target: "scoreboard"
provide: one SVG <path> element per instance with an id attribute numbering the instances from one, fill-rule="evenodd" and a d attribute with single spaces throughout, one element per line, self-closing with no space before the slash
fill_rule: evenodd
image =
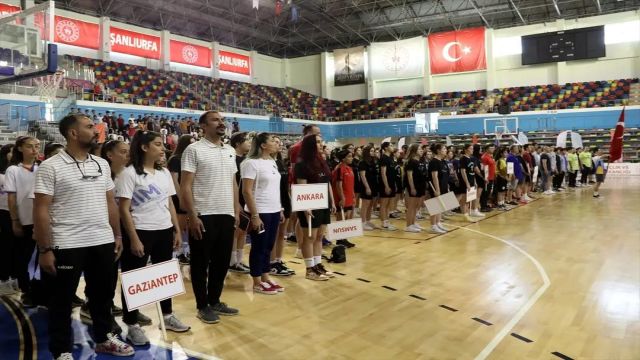
<path id="1" fill-rule="evenodd" d="M 604 40 L 604 26 L 597 26 L 592 27 L 523 36 L 521 39 L 522 43 L 522 64 L 526 65 L 597 58 L 606 56 Z"/>

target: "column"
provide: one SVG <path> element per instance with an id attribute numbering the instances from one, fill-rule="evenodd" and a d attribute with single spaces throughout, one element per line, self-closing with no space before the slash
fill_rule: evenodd
<path id="1" fill-rule="evenodd" d="M 368 66 L 368 70 L 366 76 L 367 98 L 370 100 L 375 98 L 375 81 L 373 80 L 371 75 L 373 66 L 373 58 L 370 46 L 367 46 L 365 50 L 367 55 L 367 59 L 366 59 Z"/>
<path id="2" fill-rule="evenodd" d="M 170 71 L 171 51 L 170 47 L 171 33 L 167 30 L 163 30 L 161 33 L 161 46 L 160 65 L 160 69 L 166 71 Z"/>
<path id="3" fill-rule="evenodd" d="M 220 46 L 219 42 L 215 41 L 211 43 L 212 54 L 213 62 L 212 60 L 213 65 L 211 69 L 211 77 L 215 79 L 216 79 L 220 78 L 219 63 L 219 50 Z"/>
<path id="4" fill-rule="evenodd" d="M 256 85 L 258 82 L 258 78 L 256 70 L 256 66 L 258 54 L 258 52 L 254 50 L 255 51 L 250 51 L 250 83 Z"/>
<path id="5" fill-rule="evenodd" d="M 110 39 L 110 18 L 106 17 L 101 17 L 99 25 L 100 27 L 100 36 L 101 40 L 100 43 L 99 56 L 100 60 L 105 61 L 110 61 L 111 44 Z"/>
<path id="6" fill-rule="evenodd" d="M 288 58 L 285 58 L 281 59 L 281 72 L 280 87 L 286 88 L 286 87 L 290 86 L 289 79 L 289 60 Z"/>
<path id="7" fill-rule="evenodd" d="M 489 93 L 496 88 L 496 67 L 494 53 L 493 49 L 494 49 L 493 43 L 494 43 L 494 29 L 485 29 L 485 45 L 486 63 L 487 67 L 486 70 L 486 88 L 488 93 Z"/>
<path id="8" fill-rule="evenodd" d="M 432 78 L 430 70 L 429 49 L 427 40 L 425 37 L 425 60 L 423 66 L 423 95 L 429 95 L 433 86 L 432 82 Z"/>
<path id="9" fill-rule="evenodd" d="M 330 74 L 327 73 L 328 69 L 327 68 L 327 63 L 329 60 L 329 56 L 328 52 L 323 52 L 320 54 L 321 66 L 321 76 L 320 80 L 321 86 L 321 97 L 326 98 L 331 98 L 331 93 L 330 89 L 332 84 L 329 84 L 329 80 Z"/>

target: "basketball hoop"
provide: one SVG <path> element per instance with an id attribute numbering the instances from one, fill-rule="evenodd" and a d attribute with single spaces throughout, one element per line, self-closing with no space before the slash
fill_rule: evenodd
<path id="1" fill-rule="evenodd" d="M 37 90 L 36 92 L 40 99 L 48 103 L 53 103 L 56 98 L 57 91 L 60 87 L 60 85 L 65 76 L 65 72 L 63 70 L 59 70 L 54 74 L 41 77 L 35 78 L 35 82 L 37 86 Z"/>

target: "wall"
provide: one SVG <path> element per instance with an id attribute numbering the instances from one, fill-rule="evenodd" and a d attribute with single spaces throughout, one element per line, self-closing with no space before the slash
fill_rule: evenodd
<path id="1" fill-rule="evenodd" d="M 379 80 L 375 82 L 373 94 L 373 98 L 391 97 L 421 94 L 423 93 L 423 78 L 414 78 L 412 79 L 388 80 Z"/>
<path id="2" fill-rule="evenodd" d="M 568 110 L 562 111 L 518 112 L 511 113 L 508 117 L 518 117 L 518 126 L 520 131 L 549 130 L 607 129 L 614 129 L 622 110 L 621 106 L 612 108 Z M 501 116 L 493 114 L 482 114 L 478 115 L 450 116 L 441 116 L 438 123 L 438 134 L 463 134 L 484 133 L 484 119 L 495 119 Z M 628 106 L 625 112 L 625 128 L 640 127 L 640 106 Z"/>
<path id="3" fill-rule="evenodd" d="M 290 59 L 285 59 L 285 69 L 286 86 L 302 90 L 317 96 L 321 96 L 321 79 L 322 75 L 321 66 L 321 55 L 314 55 Z"/>
<path id="4" fill-rule="evenodd" d="M 259 54 L 254 57 L 254 61 L 252 67 L 254 82 L 258 84 L 276 87 L 284 87 L 283 78 L 282 59 Z"/>

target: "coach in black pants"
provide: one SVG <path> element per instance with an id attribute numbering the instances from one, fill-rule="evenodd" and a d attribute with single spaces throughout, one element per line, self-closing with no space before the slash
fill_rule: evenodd
<path id="1" fill-rule="evenodd" d="M 84 272 L 96 344 L 94 351 L 118 356 L 134 356 L 133 348 L 110 333 L 112 320 L 111 307 L 113 296 L 113 265 L 122 251 L 119 217 L 115 201 L 109 164 L 104 160 L 89 153 L 98 136 L 92 120 L 82 114 L 73 114 L 61 119 L 59 132 L 67 139 L 67 148 L 42 163 L 36 175 L 34 213 L 35 237 L 38 243 L 39 259 L 46 288 L 50 289 L 49 318 L 49 348 L 55 359 L 63 360 L 72 359 L 73 333 L 71 327 L 72 300 L 75 294 L 81 274 Z"/>
<path id="2" fill-rule="evenodd" d="M 234 238 L 234 232 L 239 213 L 238 188 L 235 178 L 237 167 L 235 160 L 235 149 L 223 143 L 222 138 L 226 129 L 224 118 L 217 111 L 208 111 L 201 115 L 198 123 L 204 132 L 204 138 L 188 146 L 184 152 L 181 161 L 181 177 L 182 207 L 188 214 L 191 255 L 191 280 L 198 311 L 197 317 L 204 322 L 210 324 L 219 322 L 219 315 L 237 315 L 238 311 L 220 301 L 223 285 L 229 266 Z"/>

